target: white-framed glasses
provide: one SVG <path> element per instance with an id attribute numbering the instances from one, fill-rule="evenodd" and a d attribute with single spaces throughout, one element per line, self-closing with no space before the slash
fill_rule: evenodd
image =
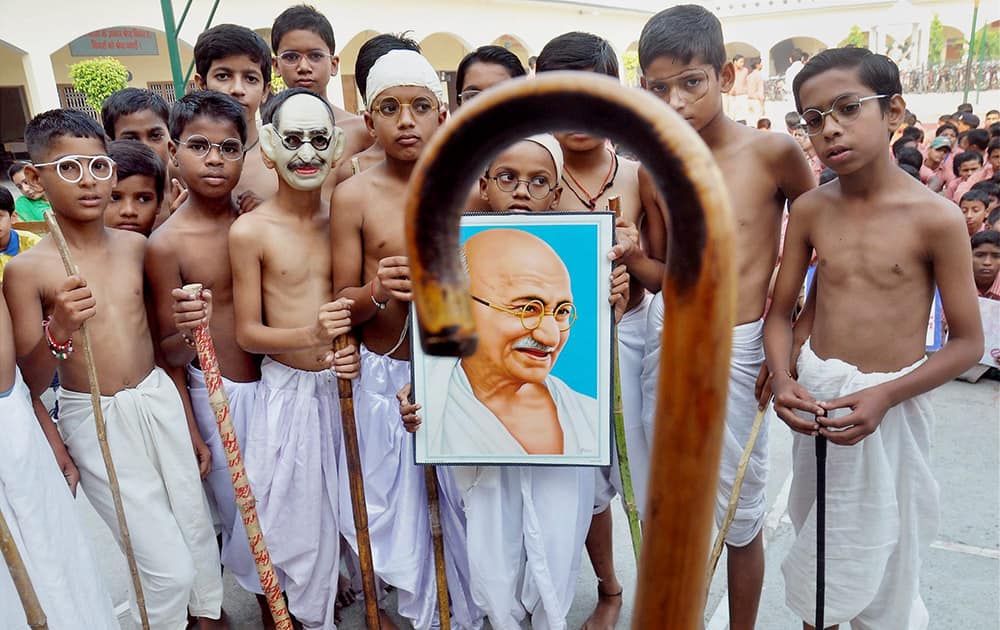
<path id="1" fill-rule="evenodd" d="M 102 155 L 95 156 L 83 155 L 68 155 L 51 162 L 33 164 L 37 168 L 54 166 L 57 174 L 61 179 L 69 183 L 77 183 L 82 180 L 84 172 L 83 160 L 88 161 L 87 170 L 93 179 L 99 181 L 106 181 L 110 179 L 114 172 L 115 163 L 110 157 Z"/>
<path id="2" fill-rule="evenodd" d="M 281 64 L 290 67 L 298 66 L 304 56 L 311 65 L 317 65 L 329 58 L 334 56 L 333 54 L 318 50 L 311 51 L 305 54 L 295 51 L 288 50 L 278 55 L 278 59 Z"/>
<path id="3" fill-rule="evenodd" d="M 189 151 L 197 158 L 202 158 L 206 157 L 213 147 L 218 148 L 221 157 L 227 160 L 234 161 L 241 159 L 244 154 L 244 148 L 243 144 L 239 139 L 233 138 L 224 139 L 221 143 L 213 143 L 207 138 L 203 136 L 195 134 L 188 137 L 186 140 L 178 141 L 179 144 L 186 146 Z"/>
<path id="4" fill-rule="evenodd" d="M 857 119 L 860 114 L 863 103 L 870 100 L 876 100 L 889 97 L 889 95 L 882 94 L 861 97 L 854 95 L 843 95 L 834 100 L 829 110 L 823 111 L 813 108 L 805 110 L 801 115 L 803 125 L 808 135 L 813 136 L 820 134 L 825 126 L 825 120 L 827 116 L 831 116 L 840 124 L 848 123 Z"/>

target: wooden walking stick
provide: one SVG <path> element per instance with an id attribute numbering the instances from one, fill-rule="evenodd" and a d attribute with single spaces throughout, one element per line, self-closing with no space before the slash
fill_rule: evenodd
<path id="1" fill-rule="evenodd" d="M 628 520 L 634 556 L 637 564 L 639 563 L 642 541 L 642 534 L 628 457 L 621 388 L 621 379 L 617 325 L 613 328 L 612 337 L 613 384 L 613 422 L 622 488 L 622 504 Z M 620 196 L 609 198 L 609 210 L 615 213 L 617 219 L 621 217 Z"/>
<path id="2" fill-rule="evenodd" d="M 116 471 L 107 439 L 106 425 L 102 410 L 100 388 L 86 322 L 79 329 L 77 346 L 83 354 L 86 365 L 98 440 L 105 466 L 111 493 L 117 517 L 118 527 L 129 568 L 143 630 L 149 630 L 150 626 L 141 582 L 126 518 Z M 44 216 L 52 237 L 58 249 L 66 272 L 69 276 L 77 274 L 78 270 L 72 260 L 68 245 L 56 219 L 51 210 L 46 210 Z"/>
<path id="3" fill-rule="evenodd" d="M 237 504 L 257 570 L 259 579 L 277 630 L 292 630 L 292 625 L 279 581 L 271 561 L 256 509 L 256 501 L 245 468 L 241 450 L 230 414 L 228 398 L 223 387 L 222 377 L 208 323 L 197 326 L 193 333 L 199 364 L 203 373 L 210 404 L 215 415 L 217 427 L 226 456 Z M 184 291 L 201 296 L 202 284 L 188 284 L 183 287 Z"/>
<path id="4" fill-rule="evenodd" d="M 662 297 L 671 325 L 664 326 L 649 498 L 645 509 L 647 533 L 642 547 L 633 628 L 697 629 L 702 625 L 705 570 L 711 534 L 727 390 L 735 296 L 731 258 L 722 254 L 731 246 L 733 223 L 721 175 L 705 145 L 685 121 L 651 94 L 623 88 L 618 81 L 591 73 L 553 72 L 527 80 L 514 79 L 487 91 L 458 110 L 452 121 L 433 136 L 410 177 L 406 207 L 407 246 L 423 349 L 430 355 L 462 356 L 475 352 L 476 340 L 467 280 L 459 258 L 459 219 L 467 191 L 494 154 L 507 145 L 536 133 L 576 129 L 622 141 L 646 164 L 669 205 L 671 231 Z"/>
<path id="5" fill-rule="evenodd" d="M 14 542 L 13 537 L 2 512 L 0 512 L 0 548 L 23 607 L 28 626 L 33 629 L 42 630 L 47 630 L 47 620 L 39 602 L 23 560 Z"/>
<path id="6" fill-rule="evenodd" d="M 367 626 L 369 630 L 376 630 L 381 628 L 373 563 L 368 525 L 368 516 L 364 490 L 363 475 L 355 420 L 352 385 L 351 379 L 337 378 L 347 468 L 360 565 L 365 603 Z M 337 337 L 334 341 L 334 351 L 339 352 L 346 349 L 352 343 L 348 334 Z"/>
<path id="7" fill-rule="evenodd" d="M 815 630 L 824 630 L 825 586 L 825 525 L 826 471 L 827 439 L 821 435 L 816 435 L 815 440 L 815 447 L 817 470 L 816 530 L 816 572 Z"/>
<path id="8" fill-rule="evenodd" d="M 450 630 L 450 611 L 442 528 L 441 524 L 439 495 L 436 470 L 435 466 L 427 465 L 424 469 L 428 503 L 429 517 L 435 564 L 435 574 L 440 625 L 441 630 Z"/>

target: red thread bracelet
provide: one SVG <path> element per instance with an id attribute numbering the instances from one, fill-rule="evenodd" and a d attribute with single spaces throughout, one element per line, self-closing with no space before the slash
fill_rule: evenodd
<path id="1" fill-rule="evenodd" d="M 43 328 L 47 344 L 52 355 L 59 360 L 67 360 L 74 350 L 72 340 L 71 336 L 63 343 L 56 342 L 52 336 L 50 331 L 51 315 L 43 320 Z"/>

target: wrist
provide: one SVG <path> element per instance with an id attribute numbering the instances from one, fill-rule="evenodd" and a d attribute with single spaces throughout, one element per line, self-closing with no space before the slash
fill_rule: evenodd
<path id="1" fill-rule="evenodd" d="M 64 344 L 71 340 L 72 332 L 63 327 L 53 316 L 46 319 L 47 336 L 47 340 L 59 344 Z"/>
<path id="2" fill-rule="evenodd" d="M 381 295 L 376 289 L 376 279 L 373 279 L 370 283 L 370 297 L 373 304 L 378 310 L 384 310 L 392 297 L 389 295 Z"/>

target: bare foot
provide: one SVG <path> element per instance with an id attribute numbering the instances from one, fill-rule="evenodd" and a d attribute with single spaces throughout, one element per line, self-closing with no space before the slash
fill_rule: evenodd
<path id="1" fill-rule="evenodd" d="M 584 624 L 581 630 L 614 630 L 623 604 L 622 597 L 623 589 L 617 581 L 604 587 L 604 582 L 598 583 L 598 602 L 593 612 Z"/>
<path id="2" fill-rule="evenodd" d="M 381 630 L 398 630 L 398 627 L 390 616 L 383 610 L 379 608 L 379 618 L 380 622 Z"/>
<path id="3" fill-rule="evenodd" d="M 336 600 L 336 608 L 347 608 L 356 602 L 358 598 L 358 593 L 352 588 L 351 579 L 346 575 L 340 572 L 338 579 L 338 590 Z"/>
<path id="4" fill-rule="evenodd" d="M 199 617 L 198 620 L 198 630 L 229 630 L 230 628 L 227 617 L 223 610 L 220 619 L 216 620 L 205 617 Z"/>

